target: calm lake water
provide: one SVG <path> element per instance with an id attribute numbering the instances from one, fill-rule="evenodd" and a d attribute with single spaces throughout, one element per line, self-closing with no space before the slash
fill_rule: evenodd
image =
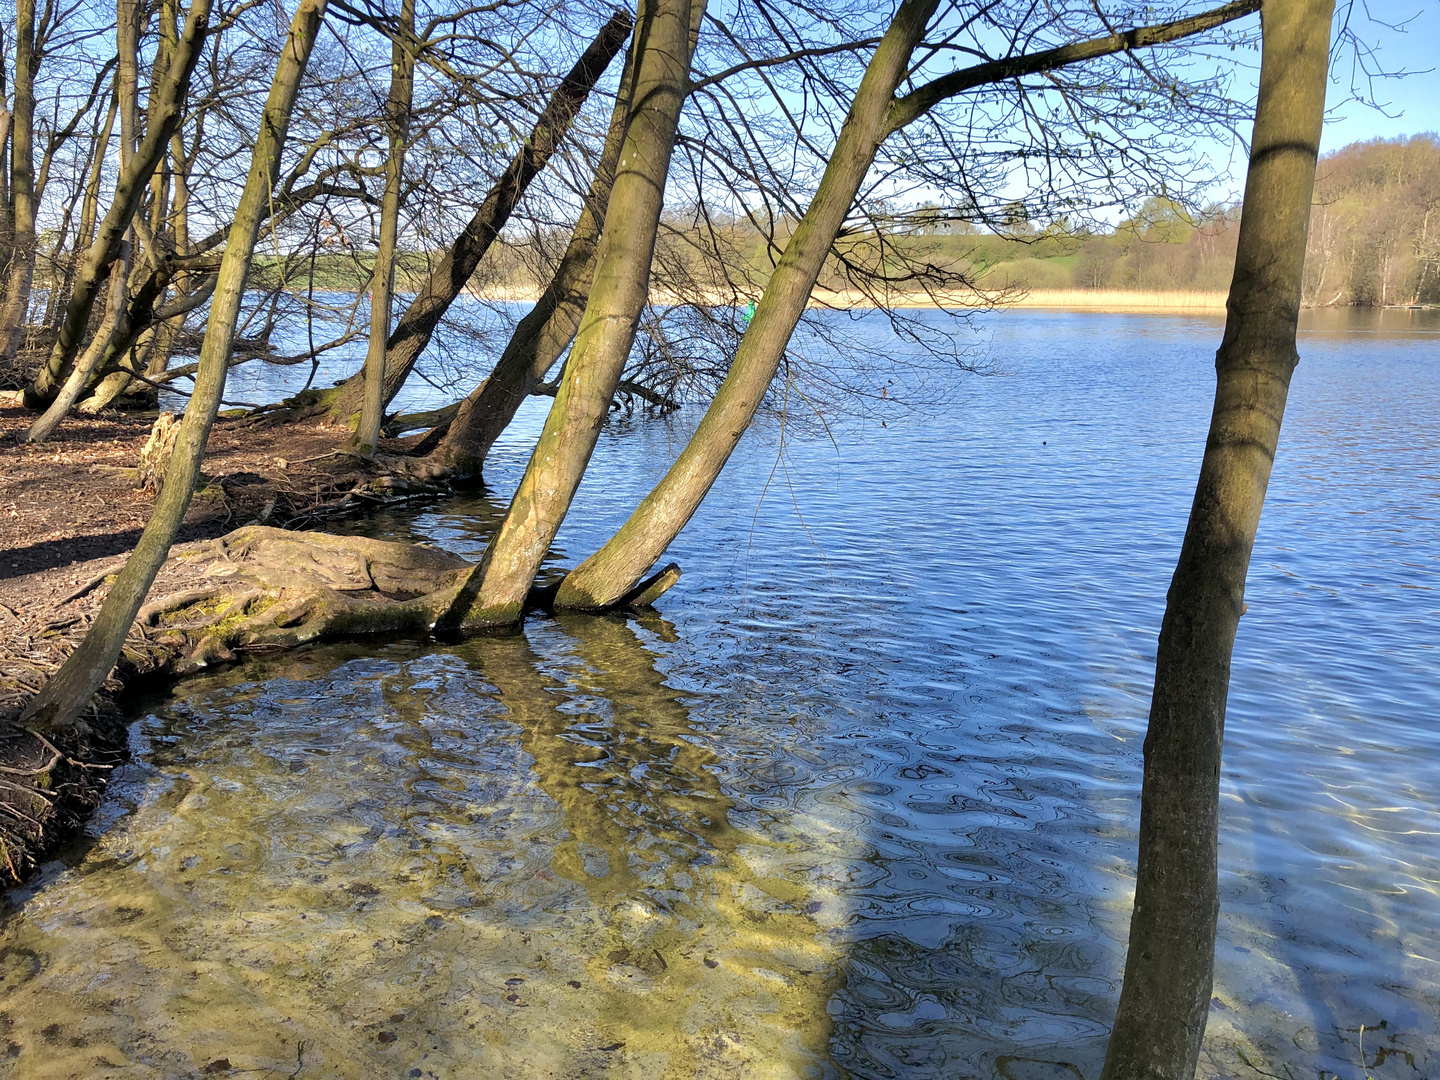
<path id="1" fill-rule="evenodd" d="M 192 679 L 135 703 L 134 750 L 86 844 L 17 893 L 0 935 L 0 1074 L 27 1077 L 963 1077 L 1095 1080 L 1116 1003 L 1132 889 L 1143 732 L 1157 630 L 1205 438 L 1218 319 L 1024 312 L 984 317 L 977 335 L 990 375 L 953 374 L 946 408 L 818 425 L 760 423 L 673 552 L 686 574 L 652 617 L 533 619 L 523 631 L 448 645 L 397 640 L 315 648 Z M 1203 1076 L 1380 1079 L 1440 1076 L 1440 538 L 1440 317 L 1326 312 L 1309 318 L 1236 649 L 1223 775 L 1222 920 Z M 694 417 L 611 424 L 553 558 L 563 566 L 595 549 L 663 470 Z M 492 456 L 489 492 L 364 524 L 370 532 L 479 553 L 521 471 L 544 403 L 528 410 Z M 883 345 L 889 327 L 873 318 L 858 328 Z"/>

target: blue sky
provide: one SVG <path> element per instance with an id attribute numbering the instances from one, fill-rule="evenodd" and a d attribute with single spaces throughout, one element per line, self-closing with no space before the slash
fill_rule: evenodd
<path id="1" fill-rule="evenodd" d="M 1329 97 L 1330 116 L 1323 135 L 1322 148 L 1326 152 L 1360 140 L 1440 130 L 1440 36 L 1440 5 L 1433 0 L 1369 0 L 1369 13 L 1393 23 L 1409 19 L 1401 33 L 1368 19 L 1358 0 L 1350 24 L 1357 37 L 1376 50 L 1374 59 L 1387 70 L 1405 70 L 1416 73 L 1403 78 L 1380 79 L 1373 82 L 1375 97 L 1386 105 L 1385 113 L 1345 98 L 1349 97 L 1349 55 L 1345 55 L 1332 73 L 1339 81 L 1332 81 Z"/>

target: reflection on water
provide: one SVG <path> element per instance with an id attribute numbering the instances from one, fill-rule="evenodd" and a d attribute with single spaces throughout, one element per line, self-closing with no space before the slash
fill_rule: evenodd
<path id="1" fill-rule="evenodd" d="M 162 1076 L 249 1070 L 296 1076 L 491 1075 L 798 1076 L 822 1071 L 844 928 L 821 870 L 845 857 L 832 831 L 805 829 L 759 835 L 733 826 L 710 751 L 634 628 L 619 620 L 576 619 L 523 634 L 485 638 L 439 652 L 394 645 L 371 657 L 340 646 L 196 681 L 164 721 L 145 726 L 140 767 L 124 787 L 133 812 L 107 832 L 83 865 L 37 893 L 6 943 L 6 1016 L 25 1076 L 74 1076 L 80 1068 Z"/>
<path id="2" fill-rule="evenodd" d="M 761 425 L 672 552 L 687 572 L 658 619 L 535 619 L 521 632 L 463 642 L 330 645 L 192 680 L 137 706 L 136 751 L 89 847 L 15 896 L 0 952 L 0 1074 L 31 1076 L 822 1076 L 1095 1080 L 1116 998 L 1131 893 L 1140 755 L 1156 631 L 1203 444 L 1218 319 L 1010 312 L 983 325 L 996 376 L 963 380 L 953 409 L 880 427 L 840 422 L 814 440 Z M 1308 314 L 1285 435 L 1255 555 L 1235 660 L 1224 774 L 1221 941 L 1203 1076 L 1362 1079 L 1361 1050 L 1375 1080 L 1440 1073 L 1440 766 L 1439 603 L 1440 319 L 1431 312 Z M 554 561 L 593 550 L 666 466 L 687 420 L 608 428 Z M 532 408 L 498 448 L 487 474 L 495 492 L 350 526 L 477 554 L 524 465 L 540 413 Z"/>

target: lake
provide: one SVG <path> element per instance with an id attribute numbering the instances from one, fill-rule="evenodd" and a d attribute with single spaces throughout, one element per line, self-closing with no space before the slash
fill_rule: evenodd
<path id="1" fill-rule="evenodd" d="M 265 657 L 135 697 L 133 751 L 84 842 L 12 894 L 0 941 L 0 1075 L 43 1077 L 776 1077 L 1096 1079 L 1117 1000 L 1133 883 L 1143 733 L 1160 619 L 1204 446 L 1219 319 L 1021 311 L 987 315 L 957 331 L 984 373 L 945 370 L 943 403 L 906 409 L 902 363 L 882 402 L 817 420 L 800 403 L 757 424 L 673 552 L 684 578 L 645 618 L 533 618 L 522 631 L 453 642 L 349 642 Z M 1310 312 L 1236 646 L 1223 769 L 1220 944 L 1201 1076 L 1425 1078 L 1440 1075 L 1440 537 L 1440 312 Z M 551 562 L 570 566 L 601 543 L 663 471 L 696 417 L 691 409 L 667 420 L 617 417 L 607 428 Z M 486 471 L 489 490 L 339 526 L 479 554 L 515 486 L 548 401 L 534 401 L 496 448 Z M 851 324 L 875 350 L 903 360 L 910 348 L 874 315 Z"/>

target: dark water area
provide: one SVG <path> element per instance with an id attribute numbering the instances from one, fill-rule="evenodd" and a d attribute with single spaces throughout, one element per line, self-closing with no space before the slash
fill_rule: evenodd
<path id="1" fill-rule="evenodd" d="M 944 409 L 758 424 L 672 553 L 686 573 L 653 617 L 532 619 L 521 632 L 454 642 L 351 642 L 269 657 L 180 683 L 135 703 L 134 751 L 86 845 L 14 895 L 0 941 L 0 1074 L 27 1077 L 589 1077 L 1097 1078 L 1117 997 L 1132 890 L 1143 731 L 1158 627 L 1205 439 L 1219 319 L 1013 311 L 980 319 L 973 338 L 988 375 L 954 372 Z M 1236 646 L 1223 774 L 1219 951 L 1202 1076 L 1382 1079 L 1440 1076 L 1440 681 L 1440 539 L 1440 313 L 1310 312 Z M 570 566 L 608 536 L 669 463 L 695 417 L 612 421 L 551 559 Z M 491 456 L 487 492 L 347 526 L 478 555 L 519 477 L 546 403 L 533 403 Z"/>

